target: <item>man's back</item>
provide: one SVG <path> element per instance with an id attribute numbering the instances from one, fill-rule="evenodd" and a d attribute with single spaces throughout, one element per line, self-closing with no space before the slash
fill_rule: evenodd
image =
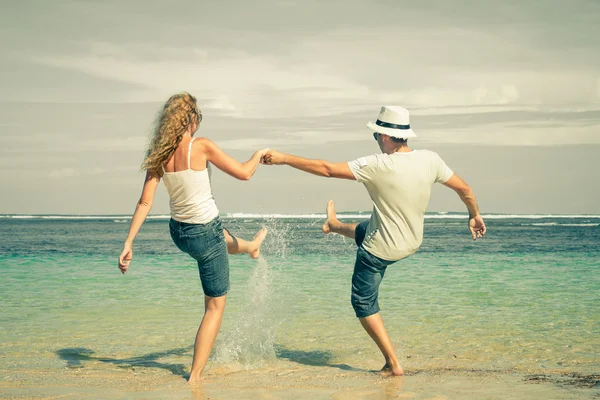
<path id="1" fill-rule="evenodd" d="M 373 212 L 363 245 L 365 249 L 375 256 L 388 260 L 399 260 L 417 251 L 422 241 L 424 216 L 430 198 L 432 185 L 437 182 L 445 183 L 453 174 L 436 152 L 425 150 L 413 150 L 409 152 L 397 152 L 390 154 L 377 154 L 361 158 L 348 163 L 351 170 L 357 180 L 365 185 L 373 201 Z"/>
<path id="2" fill-rule="evenodd" d="M 269 150 L 262 161 L 267 164 L 284 164 L 300 170 L 320 176 L 354 180 L 364 183 L 373 201 L 374 206 L 371 220 L 358 223 L 343 223 L 337 219 L 333 200 L 328 202 L 327 209 L 327 218 L 322 227 L 324 234 L 336 233 L 355 240 L 358 246 L 352 279 L 351 304 L 364 329 L 375 342 L 386 360 L 381 374 L 400 376 L 403 372 L 392 342 L 385 328 L 378 303 L 379 287 L 389 265 L 415 252 L 422 242 L 424 217 L 431 193 L 432 183 L 441 182 L 457 193 L 469 211 L 469 229 L 474 240 L 484 236 L 486 229 L 473 192 L 467 183 L 451 171 L 436 153 L 424 150 L 410 151 L 407 140 L 416 136 L 411 127 L 408 109 L 397 106 L 383 106 L 376 121 L 366 124 L 382 153 L 346 163 L 334 163 L 324 160 L 309 159 Z"/>

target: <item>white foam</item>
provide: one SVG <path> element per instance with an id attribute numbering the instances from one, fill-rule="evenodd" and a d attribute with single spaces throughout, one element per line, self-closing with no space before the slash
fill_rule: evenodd
<path id="1" fill-rule="evenodd" d="M 600 219 L 600 215 L 587 215 L 583 214 L 579 215 L 556 214 L 485 214 L 481 216 L 485 219 L 550 219 L 554 218 L 561 219 Z M 268 219 L 272 218 L 277 219 L 326 219 L 326 214 L 263 214 L 241 213 L 222 214 L 222 218 L 238 218 L 259 219 L 264 218 Z M 424 219 L 463 219 L 468 218 L 468 214 L 449 214 L 444 212 L 433 214 L 426 214 Z M 337 213 L 338 219 L 365 219 L 370 217 L 370 213 Z"/>
<path id="2" fill-rule="evenodd" d="M 326 213 L 298 214 L 264 214 L 242 213 L 229 213 L 227 214 L 223 214 L 221 218 L 232 218 L 239 219 L 243 218 L 254 219 L 322 219 L 326 219 Z M 345 214 L 339 213 L 337 218 L 369 218 L 371 214 Z"/>
<path id="3" fill-rule="evenodd" d="M 0 219 L 32 219 L 55 220 L 112 220 L 115 222 L 123 222 L 128 221 L 132 219 L 132 215 L 15 215 L 8 214 L 4 215 L 0 215 Z M 168 215 L 151 215 L 146 218 L 149 219 L 155 219 L 157 220 L 168 219 L 171 217 Z"/>
<path id="4" fill-rule="evenodd" d="M 21 215 L 5 214 L 0 216 L 0 219 L 33 219 L 56 220 L 112 220 L 116 222 L 122 222 L 125 220 L 131 220 L 131 215 Z M 283 214 L 277 213 L 271 214 L 249 213 L 223 213 L 220 218 L 227 219 L 326 219 L 326 213 L 288 214 Z M 532 219 L 536 220 L 541 219 L 600 219 L 600 215 L 584 214 L 571 215 L 565 214 L 485 214 L 481 216 L 485 219 Z M 464 219 L 469 216 L 466 214 L 449 214 L 445 212 L 438 213 L 425 214 L 425 219 Z M 338 219 L 366 219 L 370 217 L 370 212 L 362 213 L 338 213 Z M 158 214 L 156 215 L 149 215 L 146 219 L 153 220 L 168 220 L 171 216 Z"/>
<path id="5" fill-rule="evenodd" d="M 600 219 L 600 215 L 571 215 L 561 214 L 557 215 L 551 214 L 532 214 L 528 215 L 514 214 L 490 214 L 481 216 L 485 219 L 553 219 L 580 219 L 584 218 L 589 219 Z M 460 219 L 464 216 L 459 216 Z"/>
<path id="6" fill-rule="evenodd" d="M 600 226 L 600 223 L 567 223 L 563 224 L 554 222 L 549 222 L 551 223 L 533 223 L 528 225 L 535 226 L 556 226 L 575 227 L 596 227 Z"/>

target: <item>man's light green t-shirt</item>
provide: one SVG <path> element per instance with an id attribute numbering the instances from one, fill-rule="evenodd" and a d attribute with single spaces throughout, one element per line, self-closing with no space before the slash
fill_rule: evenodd
<path id="1" fill-rule="evenodd" d="M 446 183 L 454 173 L 436 152 L 425 150 L 414 150 L 406 153 L 380 154 L 371 155 L 347 162 L 357 181 L 364 184 L 373 202 L 373 211 L 362 247 L 370 253 L 385 260 L 395 261 L 406 257 L 417 251 L 423 240 L 424 216 L 430 199 L 432 186 L 435 182 Z"/>

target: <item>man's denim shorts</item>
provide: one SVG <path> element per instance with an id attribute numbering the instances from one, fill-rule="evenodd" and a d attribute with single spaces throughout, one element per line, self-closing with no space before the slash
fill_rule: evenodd
<path id="1" fill-rule="evenodd" d="M 372 315 L 379 312 L 378 295 L 379 286 L 384 275 L 387 267 L 395 262 L 382 259 L 371 254 L 361 246 L 365 236 L 369 221 L 363 221 L 356 227 L 355 234 L 355 240 L 358 247 L 352 280 L 352 289 L 351 302 L 357 317 L 362 318 Z"/>
<path id="2" fill-rule="evenodd" d="M 220 218 L 218 217 L 205 224 L 194 224 L 181 222 L 171 219 L 169 224 L 170 228 L 170 233 L 174 243 L 179 249 L 197 260 L 202 287 L 205 295 L 211 297 L 219 297 L 225 295 L 229 290 L 229 265 L 228 260 L 227 247 Z"/>

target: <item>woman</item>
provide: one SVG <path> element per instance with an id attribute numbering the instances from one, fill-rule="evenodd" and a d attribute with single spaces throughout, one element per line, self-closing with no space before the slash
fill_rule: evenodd
<path id="1" fill-rule="evenodd" d="M 171 219 L 169 224 L 171 237 L 178 248 L 197 260 L 200 277 L 205 296 L 205 312 L 196 337 L 189 383 L 198 382 L 209 357 L 222 320 L 229 284 L 228 254 L 248 253 L 255 259 L 259 256 L 260 248 L 267 232 L 263 227 L 251 242 L 235 238 L 222 228 L 218 210 L 211 192 L 209 162 L 236 179 L 249 180 L 253 175 L 267 149 L 255 152 L 247 162 L 240 163 L 221 150 L 215 143 L 205 138 L 195 138 L 194 135 L 202 118 L 194 97 L 185 92 L 173 96 L 166 102 L 157 122 L 155 132 L 142 167 L 146 174 L 141 197 L 137 204 L 123 250 L 119 258 L 119 268 L 123 274 L 127 271 L 132 258 L 132 244 L 151 208 L 155 192 L 162 177 L 170 197 Z"/>

